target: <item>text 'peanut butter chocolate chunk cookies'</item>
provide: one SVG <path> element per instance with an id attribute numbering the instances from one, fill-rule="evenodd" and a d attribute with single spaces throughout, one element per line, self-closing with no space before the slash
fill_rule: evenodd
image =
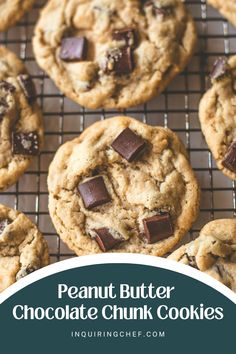
<path id="1" fill-rule="evenodd" d="M 218 10 L 219 10 L 222 15 L 234 25 L 236 26 L 236 1 L 234 0 L 207 0 L 207 2 Z"/>
<path id="2" fill-rule="evenodd" d="M 50 167 L 48 180 L 49 194 L 49 211 L 54 224 L 59 235 L 77 255 L 83 255 L 104 252 L 126 252 L 141 253 L 161 256 L 171 249 L 184 235 L 190 228 L 197 215 L 199 204 L 199 190 L 197 181 L 189 164 L 185 149 L 176 135 L 168 129 L 148 126 L 129 117 L 116 117 L 104 121 L 98 122 L 88 128 L 76 139 L 66 143 L 59 148 Z"/>
<path id="3" fill-rule="evenodd" d="M 202 130 L 208 145 L 216 161 L 218 168 L 227 176 L 235 180 L 236 180 L 236 56 L 234 56 L 229 59 L 221 57 L 215 63 L 212 70 L 211 75 L 212 86 L 203 97 L 200 103 L 199 114 Z"/>
<path id="4" fill-rule="evenodd" d="M 0 47 L 0 190 L 4 190 L 16 182 L 29 165 L 33 156 L 38 154 L 43 141 L 43 125 L 41 112 L 36 102 L 36 94 L 34 85 L 22 62 L 14 54 L 4 47 Z"/>
<path id="5" fill-rule="evenodd" d="M 0 204 L 0 292 L 18 280 L 40 268 L 49 264 L 49 257 L 47 244 L 43 237 L 37 228 L 24 214 L 9 208 Z"/>
<path id="6" fill-rule="evenodd" d="M 23 17 L 24 14 L 32 7 L 35 0 L 1 0 L 0 3 L 0 31 L 4 31 L 8 29 L 8 28 L 12 26 Z"/>
<path id="7" fill-rule="evenodd" d="M 50 0 L 43 10 L 35 31 L 35 36 L 33 41 L 35 55 L 39 64 L 49 75 L 63 93 L 76 102 L 88 108 L 125 108 L 145 102 L 163 90 L 174 76 L 183 70 L 193 53 L 196 40 L 196 30 L 192 19 L 181 0 L 155 0 L 151 1 L 131 0 Z"/>
<path id="8" fill-rule="evenodd" d="M 206 273 L 215 278 L 236 292 L 236 219 L 218 219 L 220 220 L 215 220 L 205 225 L 201 231 L 199 237 L 193 241 L 187 244 L 182 246 L 170 255 L 168 258 L 189 265 Z"/>

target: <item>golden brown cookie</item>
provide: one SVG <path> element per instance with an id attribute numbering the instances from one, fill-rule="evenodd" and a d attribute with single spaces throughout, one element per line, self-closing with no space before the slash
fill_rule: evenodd
<path id="1" fill-rule="evenodd" d="M 5 31 L 10 27 L 15 25 L 23 16 L 33 5 L 35 1 L 36 0 L 0 0 L 0 31 Z"/>
<path id="2" fill-rule="evenodd" d="M 0 47 L 0 190 L 4 190 L 15 183 L 28 167 L 33 157 L 38 154 L 43 142 L 43 124 L 41 112 L 36 102 L 36 94 L 34 85 L 24 65 L 16 56 L 16 55 L 4 47 Z"/>
<path id="3" fill-rule="evenodd" d="M 234 25 L 236 26 L 236 4 L 235 0 L 207 0 L 208 3 L 214 7 L 227 19 Z"/>
<path id="4" fill-rule="evenodd" d="M 2 291 L 18 280 L 40 268 L 49 264 L 49 257 L 47 244 L 43 237 L 37 228 L 24 214 L 0 204 L 0 292 Z"/>
<path id="5" fill-rule="evenodd" d="M 198 238 L 191 242 L 181 247 L 171 254 L 168 258 L 189 265 L 210 275 L 224 284 L 236 292 L 236 219 L 218 219 L 220 220 L 215 220 L 205 225 L 201 231 Z"/>
<path id="6" fill-rule="evenodd" d="M 216 161 L 217 167 L 227 176 L 235 180 L 236 180 L 236 97 L 236 56 L 232 56 L 231 58 L 219 58 L 215 63 L 211 72 L 212 86 L 205 94 L 201 100 L 199 110 L 199 116 L 202 130 L 208 145 Z"/>
<path id="7" fill-rule="evenodd" d="M 77 255 L 82 255 L 98 253 L 106 251 L 139 253 L 160 256 L 168 252 L 185 234 L 190 228 L 198 213 L 199 201 L 199 189 L 197 181 L 189 163 L 185 148 L 175 133 L 166 128 L 149 126 L 129 117 L 117 117 L 98 122 L 88 128 L 77 138 L 61 146 L 57 152 L 50 166 L 48 179 L 49 197 L 49 209 L 52 220 L 59 235 Z"/>
<path id="8" fill-rule="evenodd" d="M 170 81 L 186 66 L 194 51 L 196 40 L 196 32 L 193 20 L 181 0 L 155 0 L 151 1 L 125 0 L 50 0 L 42 11 L 36 27 L 33 43 L 37 62 L 48 74 L 64 94 L 76 102 L 88 108 L 125 108 L 143 103 L 163 91 Z"/>

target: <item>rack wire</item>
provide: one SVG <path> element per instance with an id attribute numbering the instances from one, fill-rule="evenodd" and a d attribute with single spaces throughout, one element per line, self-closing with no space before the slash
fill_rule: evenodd
<path id="1" fill-rule="evenodd" d="M 198 28 L 199 40 L 198 49 L 187 69 L 172 82 L 163 94 L 144 105 L 127 109 L 124 113 L 152 125 L 159 125 L 169 127 L 180 136 L 189 152 L 191 164 L 195 171 L 202 188 L 201 204 L 199 217 L 185 241 L 195 237 L 202 226 L 210 220 L 223 217 L 232 217 L 236 215 L 236 185 L 218 170 L 201 133 L 198 115 L 198 101 L 209 85 L 207 77 L 211 65 L 218 56 L 236 54 L 236 29 L 220 16 L 218 12 L 206 4 L 205 0 L 186 0 L 186 4 L 194 17 Z M 56 233 L 48 213 L 48 196 L 46 183 L 48 167 L 56 151 L 61 144 L 77 136 L 88 126 L 98 120 L 102 120 L 121 112 L 113 110 L 87 110 L 70 101 L 60 93 L 49 78 L 40 70 L 35 61 L 32 50 L 31 41 L 34 27 L 40 8 L 47 2 L 44 0 L 38 0 L 30 13 L 19 23 L 7 32 L 0 34 L 0 43 L 12 50 L 21 58 L 32 75 L 37 86 L 38 98 L 43 111 L 45 123 L 45 146 L 39 157 L 35 159 L 30 168 L 14 187 L 0 194 L 0 202 L 24 212 L 37 224 L 44 235 L 49 245 L 51 258 L 51 262 L 54 262 L 75 256 L 60 239 Z"/>

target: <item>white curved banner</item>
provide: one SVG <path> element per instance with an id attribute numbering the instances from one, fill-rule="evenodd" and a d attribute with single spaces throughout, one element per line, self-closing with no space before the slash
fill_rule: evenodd
<path id="1" fill-rule="evenodd" d="M 56 273 L 75 268 L 93 265 L 104 264 L 136 264 L 156 267 L 172 271 L 178 273 L 180 273 L 197 280 L 213 288 L 236 304 L 236 294 L 219 282 L 210 276 L 195 269 L 177 262 L 158 257 L 136 254 L 118 254 L 108 253 L 106 254 L 93 255 L 87 256 L 77 257 L 55 263 L 41 269 L 27 276 L 3 291 L 0 295 L 0 305 L 2 303 L 14 294 L 32 283 Z"/>

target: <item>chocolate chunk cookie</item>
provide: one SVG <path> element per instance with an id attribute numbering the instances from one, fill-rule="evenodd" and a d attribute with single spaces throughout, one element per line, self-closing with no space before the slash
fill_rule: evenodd
<path id="1" fill-rule="evenodd" d="M 171 249 L 184 235 L 190 228 L 198 213 L 199 201 L 199 188 L 194 174 L 190 166 L 185 149 L 176 135 L 168 129 L 160 127 L 152 127 L 128 117 L 117 117 L 98 122 L 88 128 L 76 139 L 66 143 L 60 147 L 51 164 L 48 177 L 49 197 L 49 209 L 52 220 L 59 235 L 77 255 L 83 255 L 104 252 L 126 252 L 141 253 L 161 256 Z"/>
<path id="2" fill-rule="evenodd" d="M 183 70 L 193 53 L 196 41 L 196 30 L 192 19 L 181 0 L 154 0 L 150 1 L 132 0 L 50 0 L 43 10 L 35 31 L 35 36 L 33 41 L 35 55 L 39 64 L 48 74 L 64 94 L 81 105 L 90 108 L 125 108 L 143 103 L 160 93 L 173 78 L 177 74 Z"/>
<path id="3" fill-rule="evenodd" d="M 201 231 L 199 237 L 193 241 L 181 247 L 171 254 L 168 258 L 189 265 L 210 275 L 218 280 L 236 292 L 236 219 L 223 219 L 219 220 L 215 220 L 205 225 Z"/>
<path id="4" fill-rule="evenodd" d="M 40 268 L 49 264 L 49 257 L 47 244 L 43 237 L 37 228 L 24 214 L 0 204 L 0 292 L 2 291 L 15 282 L 25 276 Z"/>
<path id="5" fill-rule="evenodd" d="M 6 30 L 20 20 L 27 11 L 32 7 L 35 0 L 1 0 L 0 3 L 0 31 L 4 31 Z"/>
<path id="6" fill-rule="evenodd" d="M 222 15 L 234 25 L 236 26 L 236 4 L 235 0 L 207 0 L 207 2 L 218 10 L 219 10 Z"/>
<path id="7" fill-rule="evenodd" d="M 22 62 L 14 54 L 4 47 L 0 47 L 0 190 L 4 190 L 16 182 L 30 164 L 32 157 L 38 154 L 43 141 L 43 125 L 41 112 L 36 102 L 36 94 L 34 85 Z"/>
<path id="8" fill-rule="evenodd" d="M 218 58 L 213 67 L 210 75 L 212 83 L 211 87 L 203 97 L 200 103 L 199 114 L 201 125 L 201 127 L 207 143 L 216 161 L 217 166 L 224 174 L 233 179 L 236 180 L 236 123 L 235 119 L 236 113 L 236 56 L 234 56 L 229 59 L 222 57 L 223 58 Z"/>

